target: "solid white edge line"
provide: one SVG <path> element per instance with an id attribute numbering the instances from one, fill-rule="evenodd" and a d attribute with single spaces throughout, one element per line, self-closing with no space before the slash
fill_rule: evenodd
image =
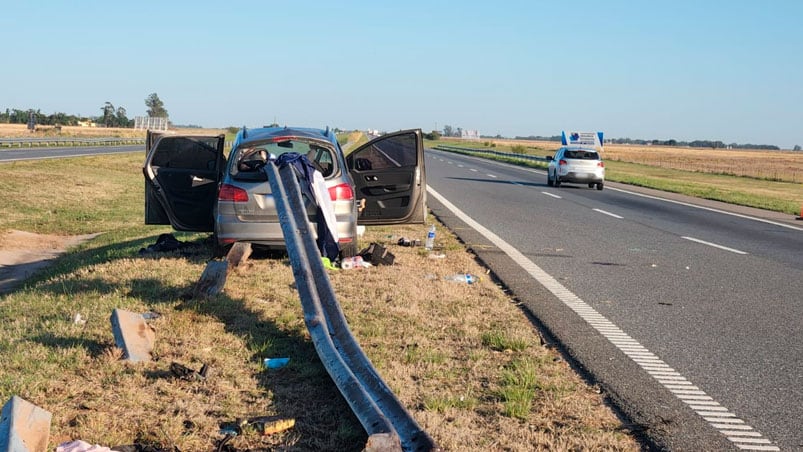
<path id="1" fill-rule="evenodd" d="M 601 209 L 595 208 L 592 210 L 618 219 L 623 219 L 623 217 L 618 215 Z"/>
<path id="2" fill-rule="evenodd" d="M 743 251 L 713 243 L 691 237 L 686 236 L 682 236 L 681 238 L 694 242 L 702 244 L 727 251 L 742 255 L 745 255 L 749 253 Z"/>
<path id="3" fill-rule="evenodd" d="M 427 192 L 442 204 L 458 218 L 483 236 L 503 252 L 568 307 L 576 311 L 580 310 L 585 312 L 576 312 L 584 321 L 589 322 L 585 317 L 591 317 L 609 321 L 568 289 L 511 245 L 470 217 L 431 187 L 427 186 Z M 727 412 L 694 411 L 710 424 L 717 423 L 745 423 L 741 419 L 737 418 L 735 414 Z M 677 398 L 689 405 L 701 401 L 714 401 L 712 397 L 705 395 L 684 395 L 674 394 Z M 676 375 L 650 375 L 662 385 L 671 384 L 678 380 L 687 381 L 681 374 Z M 750 441 L 757 443 L 772 445 L 771 441 L 761 437 Z M 742 442 L 742 439 L 725 436 L 732 442 Z M 618 348 L 614 339 L 607 339 Z M 659 358 L 658 363 L 665 364 Z M 664 372 L 647 372 L 651 374 Z M 632 341 L 639 345 L 637 341 Z"/>

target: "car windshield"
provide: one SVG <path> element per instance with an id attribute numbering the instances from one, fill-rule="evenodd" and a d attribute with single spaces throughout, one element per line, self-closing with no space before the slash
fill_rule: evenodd
<path id="1" fill-rule="evenodd" d="M 265 172 L 260 169 L 268 159 L 274 159 L 283 154 L 291 152 L 298 153 L 306 156 L 323 176 L 327 177 L 333 174 L 335 169 L 334 158 L 331 150 L 314 143 L 290 139 L 292 140 L 264 143 L 242 148 L 237 151 L 235 159 L 236 164 L 231 168 L 231 173 L 235 178 L 243 180 L 265 180 Z"/>
<path id="2" fill-rule="evenodd" d="M 597 152 L 593 151 L 579 150 L 567 150 L 564 154 L 564 158 L 573 159 L 595 160 L 599 160 L 599 156 Z"/>

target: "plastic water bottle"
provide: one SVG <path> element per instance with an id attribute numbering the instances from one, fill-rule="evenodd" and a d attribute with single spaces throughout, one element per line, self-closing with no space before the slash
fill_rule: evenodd
<path id="1" fill-rule="evenodd" d="M 468 273 L 461 273 L 445 276 L 444 279 L 450 281 L 464 283 L 468 284 L 472 284 L 479 280 L 479 277 Z"/>
<path id="2" fill-rule="evenodd" d="M 434 249 L 434 243 L 436 231 L 435 225 L 433 224 L 428 231 L 425 243 L 425 249 L 430 250 Z"/>

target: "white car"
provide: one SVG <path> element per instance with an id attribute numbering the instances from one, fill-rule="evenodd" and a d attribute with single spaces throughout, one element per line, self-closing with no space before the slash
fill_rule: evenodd
<path id="1" fill-rule="evenodd" d="M 547 186 L 559 187 L 563 182 L 583 184 L 588 184 L 589 188 L 596 188 L 601 191 L 604 185 L 605 171 L 604 163 L 596 149 L 576 146 L 565 146 L 558 149 L 555 155 L 547 157 L 549 161 L 547 171 Z"/>

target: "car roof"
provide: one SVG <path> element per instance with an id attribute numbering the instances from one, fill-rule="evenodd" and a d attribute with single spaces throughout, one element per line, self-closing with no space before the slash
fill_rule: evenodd
<path id="1" fill-rule="evenodd" d="M 282 137 L 294 137 L 310 139 L 321 142 L 327 142 L 336 147 L 337 147 L 337 140 L 333 131 L 328 128 L 323 129 L 300 127 L 272 127 L 254 128 L 250 129 L 243 127 L 238 133 L 231 148 L 235 148 L 245 144 L 267 141 Z"/>
<path id="2" fill-rule="evenodd" d="M 578 150 L 590 152 L 598 152 L 598 150 L 590 147 L 576 146 L 564 146 L 560 148 L 566 150 L 578 151 Z"/>

